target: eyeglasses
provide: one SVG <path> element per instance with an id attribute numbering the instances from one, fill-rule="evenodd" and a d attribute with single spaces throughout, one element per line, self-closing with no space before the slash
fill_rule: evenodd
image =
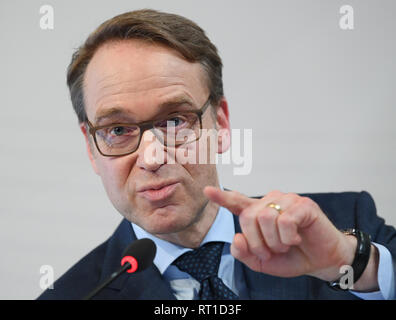
<path id="1" fill-rule="evenodd" d="M 205 103 L 199 110 L 175 112 L 162 119 L 132 124 L 119 123 L 94 127 L 88 119 L 89 132 L 93 137 L 96 146 L 100 154 L 104 156 L 115 157 L 127 155 L 136 151 L 140 144 L 143 134 L 147 130 L 151 130 L 158 140 L 165 146 L 175 147 L 196 141 L 201 137 L 202 125 L 202 116 L 210 104 L 211 95 Z"/>

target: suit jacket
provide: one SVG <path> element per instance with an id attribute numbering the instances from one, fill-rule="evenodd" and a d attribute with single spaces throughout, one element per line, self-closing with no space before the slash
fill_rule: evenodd
<path id="1" fill-rule="evenodd" d="M 119 268 L 123 251 L 136 237 L 130 222 L 124 219 L 111 237 L 84 257 L 55 282 L 53 289 L 48 289 L 40 295 L 37 299 L 81 299 Z M 305 194 L 316 202 L 338 229 L 356 228 L 370 234 L 374 242 L 384 245 L 392 254 L 394 266 L 396 266 L 396 231 L 393 227 L 385 225 L 384 220 L 377 216 L 374 202 L 368 192 L 357 192 Z M 291 278 L 283 278 L 255 272 L 242 264 L 242 267 L 250 299 L 359 299 L 348 291 L 336 291 L 328 287 L 325 282 L 310 276 L 302 276 Z M 136 299 L 149 300 L 176 299 L 168 283 L 164 281 L 158 269 L 153 265 L 144 271 L 134 274 L 123 274 L 99 293 L 94 299 Z M 238 219 L 234 216 L 236 232 L 241 232 Z M 237 259 L 236 263 L 241 264 Z"/>

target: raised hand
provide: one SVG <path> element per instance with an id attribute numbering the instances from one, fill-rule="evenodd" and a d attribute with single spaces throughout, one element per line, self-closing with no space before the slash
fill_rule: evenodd
<path id="1" fill-rule="evenodd" d="M 351 264 L 353 260 L 356 247 L 356 239 L 352 236 L 346 236 L 336 228 L 313 200 L 291 193 L 286 194 L 278 191 L 274 191 L 269 193 L 261 199 L 253 199 L 234 191 L 225 191 L 209 186 L 204 189 L 205 195 L 211 200 L 222 206 L 227 208 L 234 214 L 238 216 L 242 232 L 235 235 L 231 248 L 232 255 L 255 271 L 283 277 L 291 277 L 303 275 L 311 275 L 327 281 L 335 280 L 340 277 L 339 270 L 342 265 Z M 280 210 L 268 206 L 272 203 L 279 206 Z"/>

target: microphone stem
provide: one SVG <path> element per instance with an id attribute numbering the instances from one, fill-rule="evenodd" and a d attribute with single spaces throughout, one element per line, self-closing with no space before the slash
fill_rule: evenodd
<path id="1" fill-rule="evenodd" d="M 109 278 L 98 287 L 82 299 L 85 300 L 89 300 L 91 299 L 99 292 L 110 283 L 120 276 L 123 273 L 131 267 L 131 264 L 128 262 L 126 262 L 119 270 L 111 274 Z"/>

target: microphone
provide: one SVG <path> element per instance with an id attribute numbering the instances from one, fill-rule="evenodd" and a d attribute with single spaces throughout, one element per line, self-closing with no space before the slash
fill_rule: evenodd
<path id="1" fill-rule="evenodd" d="M 124 250 L 123 257 L 121 261 L 122 268 L 111 274 L 109 278 L 83 298 L 83 300 L 90 300 L 96 295 L 104 288 L 126 271 L 126 272 L 131 273 L 139 272 L 144 270 L 151 265 L 154 259 L 156 252 L 156 246 L 154 242 L 147 238 L 143 238 L 145 239 L 140 239 L 133 242 Z"/>

